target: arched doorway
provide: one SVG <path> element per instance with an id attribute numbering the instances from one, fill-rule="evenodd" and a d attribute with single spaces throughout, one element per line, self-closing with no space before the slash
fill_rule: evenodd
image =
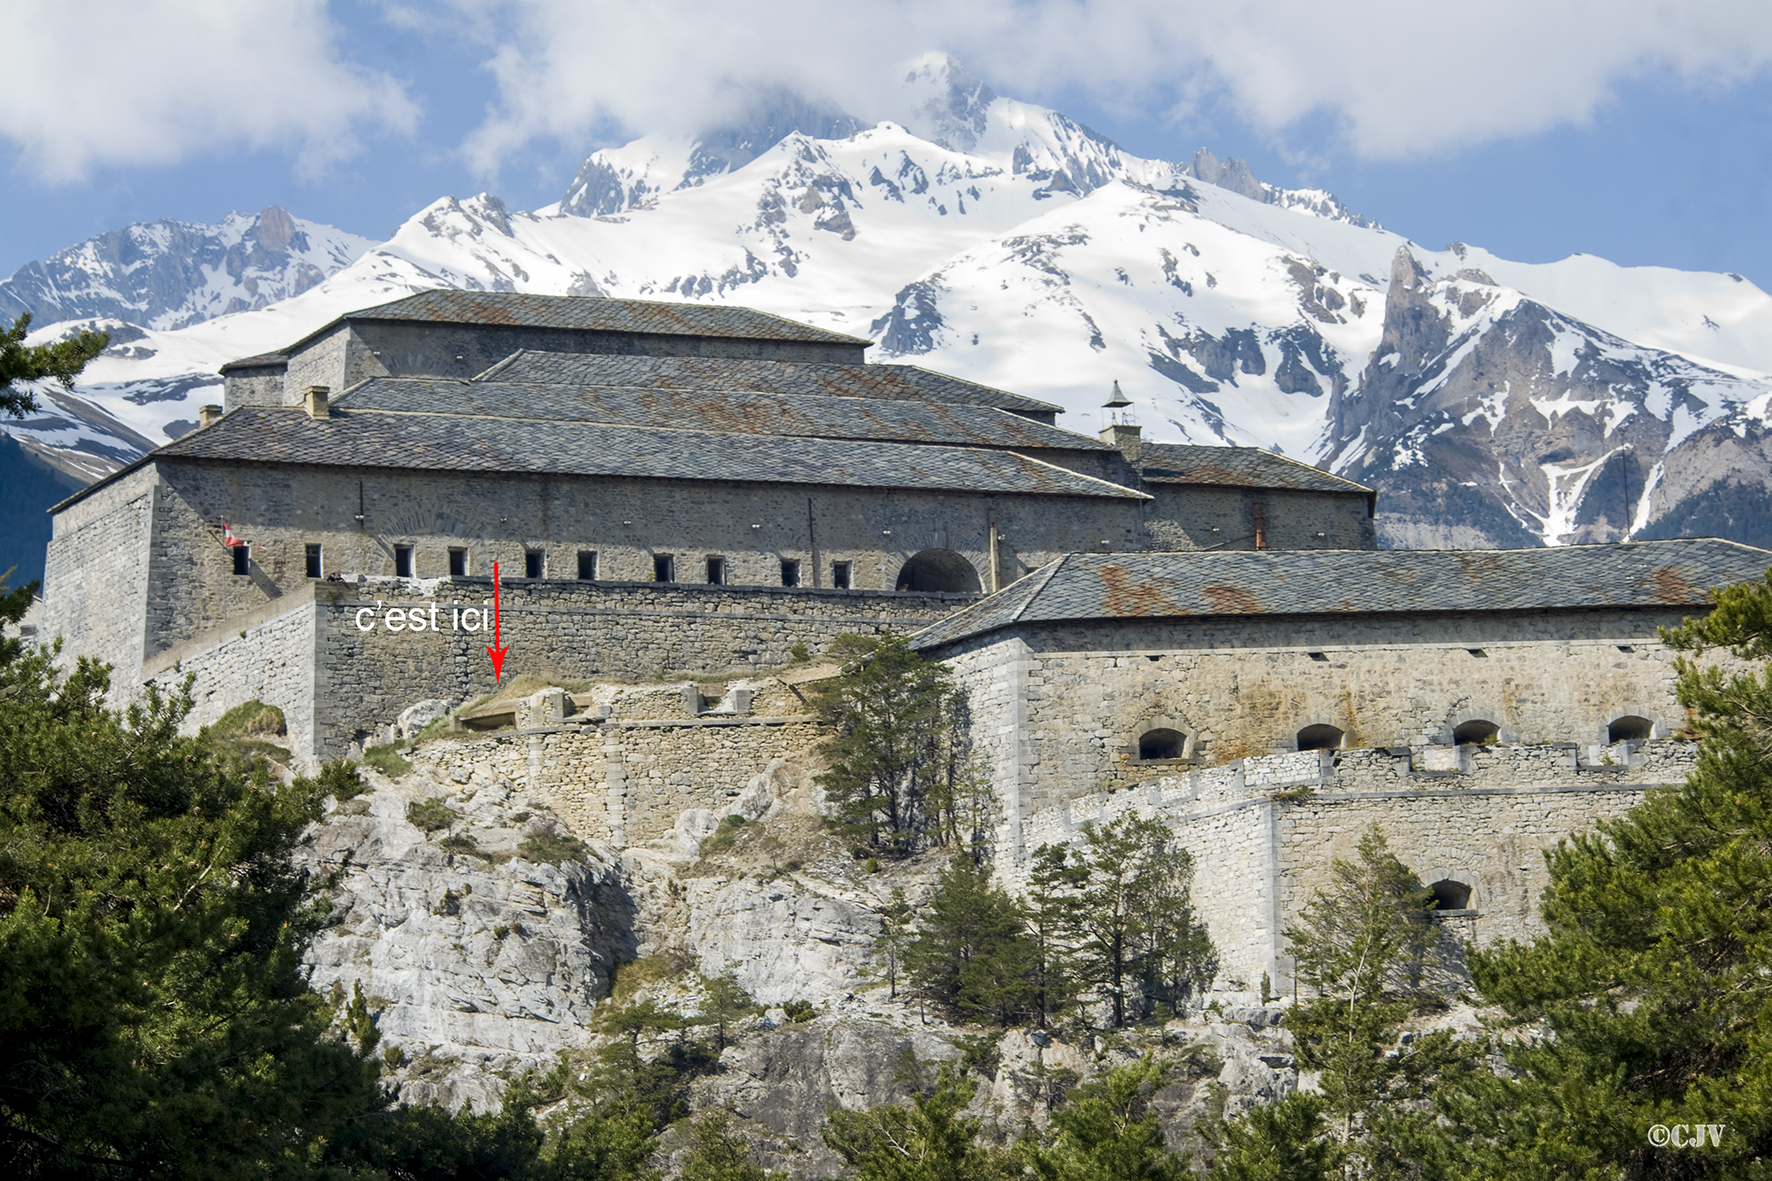
<path id="1" fill-rule="evenodd" d="M 1629 740 L 1647 740 L 1652 736 L 1653 724 L 1649 719 L 1633 715 L 1628 715 L 1614 720 L 1607 726 L 1607 740 L 1609 744 Z"/>
<path id="2" fill-rule="evenodd" d="M 1144 761 L 1182 758 L 1185 747 L 1185 736 L 1175 729 L 1160 728 L 1148 731 L 1139 737 L 1139 758 Z"/>
<path id="3" fill-rule="evenodd" d="M 1428 887 L 1432 894 L 1434 909 L 1438 911 L 1454 911 L 1468 909 L 1472 890 L 1471 886 L 1452 879 L 1443 879 L 1433 883 Z"/>
<path id="4" fill-rule="evenodd" d="M 1474 744 L 1488 746 L 1497 745 L 1499 741 L 1499 726 L 1494 722 L 1483 719 L 1473 719 L 1459 724 L 1454 730 L 1453 736 L 1455 745 Z"/>
<path id="5" fill-rule="evenodd" d="M 1345 732 L 1336 727 L 1324 724 L 1315 724 L 1302 729 L 1296 734 L 1297 750 L 1302 751 L 1328 749 L 1340 749 Z"/>
<path id="6" fill-rule="evenodd" d="M 981 593 L 982 585 L 976 569 L 965 557 L 951 550 L 938 548 L 924 550 L 911 557 L 900 570 L 894 587 L 899 592 L 952 593 Z"/>

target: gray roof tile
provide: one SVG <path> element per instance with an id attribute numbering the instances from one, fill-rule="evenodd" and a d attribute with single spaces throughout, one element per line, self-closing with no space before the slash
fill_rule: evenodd
<path id="1" fill-rule="evenodd" d="M 1709 588 L 1759 578 L 1772 562 L 1772 552 L 1718 539 L 1675 540 L 1520 550 L 1447 551 L 1257 551 L 1136 554 L 1072 554 L 916 635 L 915 647 L 930 649 L 1016 624 L 1139 618 L 1423 612 L 1481 612 L 1612 607 L 1707 607 L 1713 603 Z"/>
<path id="2" fill-rule="evenodd" d="M 352 388 L 334 403 L 342 409 L 604 423 L 611 425 L 786 436 L 862 439 L 1025 449 L 1106 452 L 1114 449 L 1094 437 L 1067 431 L 991 407 L 915 401 L 799 396 L 725 390 L 519 384 L 496 380 L 464 382 L 432 378 L 376 378 Z"/>
<path id="3" fill-rule="evenodd" d="M 435 289 L 377 306 L 346 313 L 340 320 L 415 321 L 437 323 L 556 328 L 627 333 L 677 335 L 870 345 L 871 341 L 811 326 L 753 309 L 713 303 L 686 303 L 598 297 L 554 296 L 524 293 Z"/>
<path id="4" fill-rule="evenodd" d="M 499 419 L 338 409 L 327 419 L 314 420 L 301 409 L 239 408 L 211 426 L 190 433 L 146 456 L 144 461 L 173 457 L 258 462 L 444 471 L 586 475 L 1019 493 L 1037 495 L 1146 499 L 1145 494 L 1008 451 L 968 447 L 621 427 L 592 423 Z"/>
<path id="5" fill-rule="evenodd" d="M 1258 448 L 1145 443 L 1140 454 L 1144 479 L 1153 483 L 1229 486 L 1372 494 L 1373 490 L 1316 468 Z"/>
<path id="6" fill-rule="evenodd" d="M 487 370 L 479 379 L 527 383 L 696 390 L 735 389 L 795 396 L 830 396 L 901 400 L 905 399 L 998 407 L 1005 410 L 1052 413 L 1062 410 L 1057 405 L 905 364 L 848 364 L 741 359 L 557 353 L 522 350 Z"/>

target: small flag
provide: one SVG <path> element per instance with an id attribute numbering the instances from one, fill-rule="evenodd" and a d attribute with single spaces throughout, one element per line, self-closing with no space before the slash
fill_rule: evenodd
<path id="1" fill-rule="evenodd" d="M 243 544 L 234 534 L 228 522 L 224 521 L 222 523 L 224 538 L 224 545 L 228 547 L 237 547 Z"/>

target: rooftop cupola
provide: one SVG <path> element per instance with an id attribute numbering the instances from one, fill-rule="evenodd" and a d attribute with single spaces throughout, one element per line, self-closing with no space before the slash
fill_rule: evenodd
<path id="1" fill-rule="evenodd" d="M 1105 423 L 1099 435 L 1102 440 L 1118 448 L 1128 463 L 1135 466 L 1139 464 L 1141 452 L 1141 429 L 1131 408 L 1134 404 L 1124 395 L 1117 380 L 1113 383 L 1111 399 L 1103 405 Z"/>

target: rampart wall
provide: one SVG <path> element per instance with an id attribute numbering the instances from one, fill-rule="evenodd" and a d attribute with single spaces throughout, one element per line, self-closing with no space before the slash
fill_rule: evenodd
<path id="1" fill-rule="evenodd" d="M 1452 771 L 1426 771 L 1408 750 L 1310 751 L 1252 758 L 1164 777 L 1127 789 L 1086 794 L 1026 815 L 1021 829 L 1026 849 L 1078 841 L 1086 824 L 1107 824 L 1125 814 L 1161 818 L 1195 858 L 1194 902 L 1222 952 L 1221 989 L 1254 991 L 1265 972 L 1278 993 L 1290 991 L 1293 971 L 1283 935 L 1316 890 L 1331 881 L 1332 861 L 1356 859 L 1358 839 L 1373 823 L 1383 827 L 1393 851 L 1429 885 L 1449 880 L 1469 889 L 1468 905 L 1450 919 L 1456 936 L 1482 945 L 1543 934 L 1538 902 L 1549 879 L 1542 854 L 1559 840 L 1629 811 L 1647 789 L 1684 780 L 1696 764 L 1696 744 L 1682 741 L 1650 741 L 1605 747 L 1593 761 L 1572 744 L 1507 747 L 1463 747 Z M 1004 880 L 1016 890 L 1025 884 L 1026 861 L 1003 860 Z"/>
<path id="2" fill-rule="evenodd" d="M 143 669 L 143 677 L 169 686 L 195 673 L 198 699 L 213 714 L 255 697 L 285 709 L 295 753 L 305 763 L 342 756 L 353 742 L 371 741 L 409 705 L 430 697 L 459 704 L 494 691 L 488 629 L 473 633 L 451 625 L 457 606 L 491 609 L 491 579 L 375 580 L 361 584 L 312 583 L 155 657 Z M 515 580 L 500 587 L 501 640 L 509 647 L 504 678 L 529 674 L 565 683 L 617 680 L 651 681 L 663 675 L 722 672 L 789 665 L 797 643 L 816 656 L 841 632 L 910 631 L 936 619 L 967 597 L 800 589 L 742 590 L 735 588 Z M 424 619 L 425 630 L 388 630 L 387 609 L 395 605 Z M 429 628 L 433 604 L 440 631 Z M 205 711 L 192 725 L 214 720 Z"/>

